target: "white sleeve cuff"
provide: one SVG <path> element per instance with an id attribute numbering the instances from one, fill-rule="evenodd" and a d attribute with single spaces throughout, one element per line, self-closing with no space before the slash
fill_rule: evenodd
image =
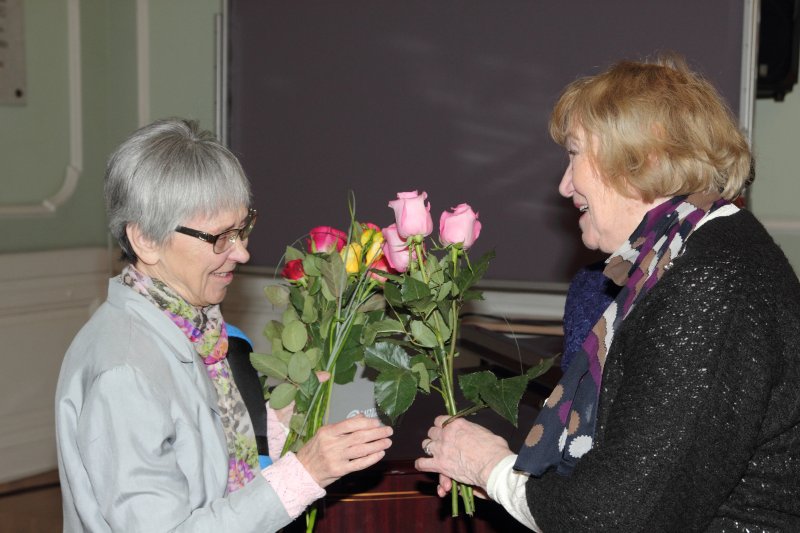
<path id="1" fill-rule="evenodd" d="M 513 454 L 501 460 L 492 470 L 487 483 L 487 493 L 489 497 L 503 506 L 505 510 L 521 523 L 534 531 L 541 533 L 530 511 L 527 500 L 526 493 L 527 474 L 513 470 L 513 466 L 517 459 L 517 455 Z"/>

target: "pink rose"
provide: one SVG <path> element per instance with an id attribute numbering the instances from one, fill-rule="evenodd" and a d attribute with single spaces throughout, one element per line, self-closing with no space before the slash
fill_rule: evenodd
<path id="1" fill-rule="evenodd" d="M 475 213 L 468 204 L 463 203 L 451 209 L 452 213 L 446 211 L 441 214 L 439 228 L 439 234 L 440 240 L 443 245 L 456 244 L 461 243 L 464 250 L 470 248 L 479 236 L 481 228 L 481 224 L 478 220 L 478 213 Z"/>
<path id="2" fill-rule="evenodd" d="M 399 235 L 396 224 L 393 224 L 382 230 L 384 239 L 383 250 L 384 256 L 391 267 L 398 272 L 405 272 L 408 268 L 410 257 L 410 251 L 405 239 Z"/>
<path id="3" fill-rule="evenodd" d="M 387 273 L 394 274 L 398 272 L 388 263 L 386 256 L 382 256 L 373 262 L 369 273 L 370 277 L 376 280 L 381 284 L 382 284 L 386 281 L 386 277 L 383 276 L 376 271 L 389 272 Z"/>
<path id="4" fill-rule="evenodd" d="M 303 279 L 305 275 L 301 259 L 296 259 L 287 262 L 281 272 L 282 277 L 289 281 L 298 281 Z"/>
<path id="5" fill-rule="evenodd" d="M 309 239 L 306 240 L 307 244 L 307 250 L 310 252 L 332 253 L 334 250 L 338 252 L 343 248 L 346 242 L 347 236 L 344 232 L 329 226 L 319 226 L 309 230 Z"/>
<path id="6" fill-rule="evenodd" d="M 426 191 L 420 194 L 416 191 L 411 192 L 403 192 L 397 193 L 397 199 L 389 202 L 389 207 L 393 208 L 395 215 L 397 231 L 400 237 L 404 239 L 410 236 L 428 236 L 433 230 L 433 224 L 430 212 L 430 204 L 426 202 L 427 196 Z"/>

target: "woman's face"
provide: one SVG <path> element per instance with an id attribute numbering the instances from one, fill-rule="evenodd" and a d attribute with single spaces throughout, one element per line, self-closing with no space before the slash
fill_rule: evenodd
<path id="1" fill-rule="evenodd" d="M 191 304 L 200 307 L 221 303 L 233 278 L 233 272 L 238 264 L 246 263 L 250 257 L 245 245 L 238 238 L 234 245 L 222 254 L 214 253 L 212 245 L 195 237 L 176 232 L 167 244 L 159 248 L 157 262 L 149 265 L 137 264 L 137 268 L 150 276 L 161 280 Z M 240 210 L 223 212 L 211 218 L 195 217 L 181 225 L 215 235 L 230 229 L 243 227 L 248 210 L 243 206 Z"/>
<path id="2" fill-rule="evenodd" d="M 647 211 L 662 201 L 648 203 L 622 195 L 607 185 L 604 177 L 600 175 L 593 162 L 594 149 L 596 145 L 595 139 L 588 137 L 582 128 L 577 127 L 567 140 L 566 146 L 569 156 L 569 164 L 559 185 L 559 193 L 566 198 L 571 198 L 575 207 L 582 212 L 579 221 L 584 245 L 590 249 L 598 249 L 606 253 L 613 253 L 625 242 L 641 221 Z"/>

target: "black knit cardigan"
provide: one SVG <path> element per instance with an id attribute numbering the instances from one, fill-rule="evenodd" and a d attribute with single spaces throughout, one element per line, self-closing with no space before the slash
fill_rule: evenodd
<path id="1" fill-rule="evenodd" d="M 528 503 L 535 520 L 545 533 L 563 532 L 758 531 L 800 532 L 800 283 L 781 250 L 749 211 L 709 221 L 689 238 L 685 252 L 626 319 L 613 340 L 604 371 L 594 448 L 582 458 L 570 478 L 550 472 L 527 482 Z"/>

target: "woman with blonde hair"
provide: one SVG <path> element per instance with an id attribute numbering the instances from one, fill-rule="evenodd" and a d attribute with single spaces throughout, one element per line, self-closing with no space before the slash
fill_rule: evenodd
<path id="1" fill-rule="evenodd" d="M 751 153 L 734 119 L 713 86 L 675 57 L 649 62 L 622 61 L 601 74 L 577 80 L 567 87 L 555 105 L 550 124 L 551 136 L 569 152 L 569 163 L 558 190 L 578 211 L 583 244 L 609 254 L 604 273 L 621 289 L 589 333 L 533 424 L 519 453 L 514 455 L 504 440 L 467 421 L 437 417 L 422 445 L 427 457 L 417 459 L 417 469 L 440 473 L 439 495 L 451 490 L 451 479 L 478 486 L 527 526 L 538 531 L 800 531 L 800 304 L 800 283 L 782 252 L 751 213 L 732 204 L 751 179 Z"/>

